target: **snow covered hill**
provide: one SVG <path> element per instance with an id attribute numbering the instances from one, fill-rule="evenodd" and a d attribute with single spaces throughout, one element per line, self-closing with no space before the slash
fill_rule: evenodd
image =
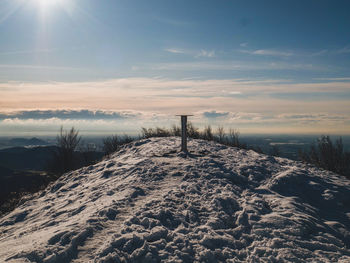
<path id="1" fill-rule="evenodd" d="M 111 157 L 97 164 L 66 174 L 44 191 L 28 200 L 12 212 L 0 219 L 0 262 L 350 262 L 350 182 L 338 175 L 286 159 L 277 158 L 201 140 L 189 140 L 190 156 L 179 153 L 180 138 L 153 138 L 135 142 L 125 146 Z"/>

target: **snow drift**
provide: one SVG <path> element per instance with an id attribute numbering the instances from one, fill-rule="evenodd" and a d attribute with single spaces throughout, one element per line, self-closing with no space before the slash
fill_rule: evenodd
<path id="1" fill-rule="evenodd" d="M 291 262 L 350 262 L 350 182 L 335 174 L 291 160 L 269 156 L 200 140 L 189 140 L 191 154 L 187 156 L 179 152 L 180 138 L 153 138 L 128 144 L 110 158 L 91 166 L 66 174 L 45 190 L 25 202 L 12 212 L 0 219 L 0 262 Z"/>

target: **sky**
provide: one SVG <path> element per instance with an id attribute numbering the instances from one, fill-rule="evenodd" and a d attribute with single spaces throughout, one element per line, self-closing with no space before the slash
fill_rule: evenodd
<path id="1" fill-rule="evenodd" d="M 164 0 L 133 1 L 127 0 L 0 0 L 0 135 L 25 136 L 55 134 L 61 125 L 67 128 L 73 126 L 85 134 L 137 133 L 141 127 L 169 126 L 180 123 L 176 114 L 194 114 L 190 119 L 198 128 L 208 125 L 239 129 L 242 134 L 350 134 L 350 1 L 330 0 L 263 0 L 231 0 L 200 1 Z"/>

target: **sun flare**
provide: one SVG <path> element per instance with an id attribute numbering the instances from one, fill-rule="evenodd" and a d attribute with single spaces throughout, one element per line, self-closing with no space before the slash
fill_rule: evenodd
<path id="1" fill-rule="evenodd" d="M 36 0 L 39 5 L 43 7 L 47 7 L 55 5 L 59 3 L 61 1 L 59 0 Z"/>
<path id="2" fill-rule="evenodd" d="M 36 4 L 40 9 L 41 11 L 46 12 L 58 6 L 63 6 L 66 1 L 62 0 L 34 0 Z"/>

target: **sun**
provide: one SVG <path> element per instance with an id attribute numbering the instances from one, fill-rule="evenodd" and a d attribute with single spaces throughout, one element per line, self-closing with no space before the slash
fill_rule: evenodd
<path id="1" fill-rule="evenodd" d="M 36 4 L 42 12 L 46 13 L 48 11 L 56 7 L 64 5 L 65 0 L 34 0 Z"/>
<path id="2" fill-rule="evenodd" d="M 54 6 L 58 4 L 61 0 L 36 0 L 38 5 L 42 8 L 46 8 Z"/>

